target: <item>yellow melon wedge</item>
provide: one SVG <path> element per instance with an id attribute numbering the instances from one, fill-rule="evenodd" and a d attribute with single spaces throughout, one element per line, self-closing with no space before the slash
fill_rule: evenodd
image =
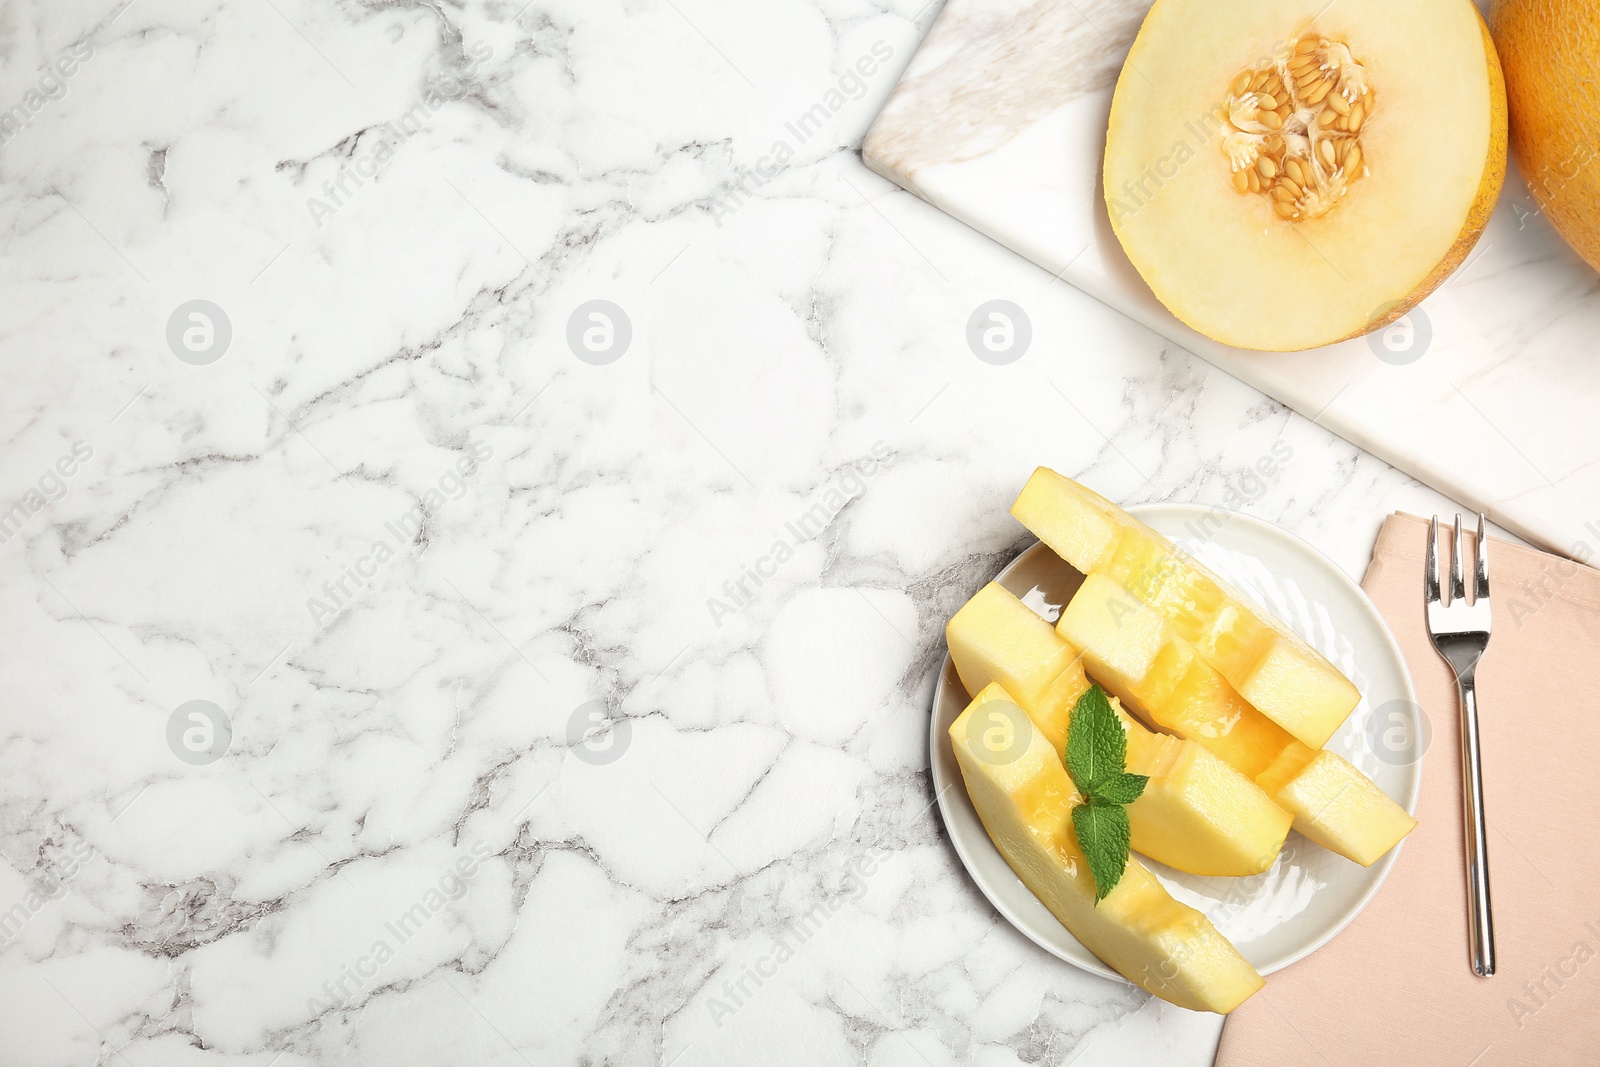
<path id="1" fill-rule="evenodd" d="M 987 584 L 956 613 L 946 625 L 947 642 L 956 671 L 969 695 L 975 695 L 991 683 L 999 683 L 1026 707 L 1045 704 L 1047 693 L 1077 657 L 1076 652 L 1053 634 L 1049 625 L 996 582 Z"/>
<path id="2" fill-rule="evenodd" d="M 1179 870 L 1206 876 L 1246 876 L 1270 869 L 1289 830 L 1291 817 L 1256 784 L 1198 743 L 1153 732 L 1128 715 L 1113 697 L 1113 705 L 1128 737 L 1127 770 L 1150 777 L 1144 793 L 1128 809 L 1133 850 Z M 1058 756 L 1063 756 L 1072 709 L 1090 684 L 1077 654 L 1047 622 L 1000 585 L 993 582 L 978 592 L 948 623 L 946 633 L 952 659 L 963 682 L 979 704 L 990 698 L 1010 701 L 1021 707 Z M 1051 682 L 1032 686 L 1026 699 L 1009 689 L 1008 679 L 1035 679 L 1059 666 L 1064 656 L 1068 662 Z M 995 723 L 1005 729 L 1015 724 Z"/>
<path id="3" fill-rule="evenodd" d="M 986 731 L 971 724 L 972 705 L 951 725 L 950 738 L 970 798 L 991 840 L 1021 881 L 1088 950 L 1128 980 L 1163 1000 L 1191 1010 L 1227 1013 L 1265 985 L 1258 973 L 1202 913 L 1178 902 L 1137 859 L 1131 856 L 1116 888 L 1096 905 L 1094 881 L 1073 829 L 1071 811 L 1080 801 L 1058 756 L 1040 733 L 1030 733 L 1027 744 L 1000 761 L 976 742 Z"/>
<path id="4" fill-rule="evenodd" d="M 1242 348 L 1278 351 L 1310 349 L 1369 332 L 1403 315 L 1460 265 L 1484 229 L 1504 180 L 1506 154 L 1506 92 L 1496 51 L 1476 7 L 1467 0 L 1156 0 L 1121 70 L 1109 117 L 1103 179 L 1110 224 L 1135 268 L 1176 318 L 1216 341 Z M 1593 6 L 1539 1 L 1538 8 Z"/>
<path id="5" fill-rule="evenodd" d="M 1295 827 L 1310 841 L 1368 867 L 1414 829 L 1417 821 L 1353 766 L 1334 753 L 1325 750 L 1316 753 L 1310 761 L 1273 793 L 1284 807 L 1296 812 Z"/>
<path id="6" fill-rule="evenodd" d="M 1073 568 L 1087 575 L 1109 561 L 1130 517 L 1115 505 L 1086 486 L 1047 467 L 1035 469 L 1009 511 L 1013 516 Z"/>
<path id="7" fill-rule="evenodd" d="M 1058 630 L 1067 641 L 1081 648 L 1091 675 L 1137 713 L 1163 728 L 1200 743 L 1252 778 L 1294 818 L 1294 828 L 1313 841 L 1366 867 L 1377 860 L 1414 828 L 1416 821 L 1355 767 L 1335 753 L 1315 750 L 1296 740 L 1237 696 L 1230 685 L 1186 644 L 1159 615 L 1106 576 L 1091 574 L 1063 612 Z"/>
<path id="8" fill-rule="evenodd" d="M 1013 506 L 1012 514 L 1075 569 L 1105 573 L 1162 615 L 1248 702 L 1311 748 L 1322 748 L 1361 700 L 1359 691 L 1335 666 L 1269 613 L 1252 606 L 1245 598 L 1158 533 L 1077 482 L 1042 467 L 1036 470 Z"/>

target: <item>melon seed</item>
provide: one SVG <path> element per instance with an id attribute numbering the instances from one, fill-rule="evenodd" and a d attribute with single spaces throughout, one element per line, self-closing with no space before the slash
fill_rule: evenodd
<path id="1" fill-rule="evenodd" d="M 1368 172 L 1359 143 L 1359 133 L 1373 112 L 1375 97 L 1359 61 L 1350 55 L 1348 43 L 1312 32 L 1293 41 L 1288 52 L 1278 52 L 1279 58 L 1238 71 L 1229 83 L 1229 94 L 1219 111 L 1225 127 L 1225 140 L 1250 146 L 1250 162 L 1230 171 L 1230 183 L 1239 194 L 1257 193 L 1266 196 L 1277 217 L 1294 222 L 1325 216 L 1348 193 L 1351 183 Z M 1239 110 L 1250 116 L 1242 127 L 1231 120 Z M 1290 144 L 1299 145 L 1300 157 L 1289 154 Z"/>

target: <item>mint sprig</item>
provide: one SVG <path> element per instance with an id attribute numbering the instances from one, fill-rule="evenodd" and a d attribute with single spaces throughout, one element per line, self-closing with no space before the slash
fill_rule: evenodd
<path id="1" fill-rule="evenodd" d="M 1072 812 L 1074 828 L 1096 886 L 1096 904 L 1114 889 L 1125 870 L 1130 850 L 1130 833 L 1126 806 L 1142 795 L 1149 777 L 1126 772 L 1126 733 L 1107 696 L 1098 685 L 1094 685 L 1081 696 L 1071 711 L 1064 763 L 1083 801 Z"/>

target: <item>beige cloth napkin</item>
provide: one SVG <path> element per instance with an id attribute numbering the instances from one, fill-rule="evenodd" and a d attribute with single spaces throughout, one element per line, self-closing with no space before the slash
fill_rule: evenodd
<path id="1" fill-rule="evenodd" d="M 1378 895 L 1347 929 L 1308 959 L 1269 978 L 1267 987 L 1230 1015 L 1223 1031 L 1216 1067 L 1283 1067 L 1287 1065 L 1442 1067 L 1595 1067 L 1600 1058 L 1600 671 L 1600 571 L 1494 539 L 1489 548 L 1494 631 L 1477 676 L 1498 967 L 1496 976 L 1482 980 L 1471 972 L 1467 945 L 1457 697 L 1452 673 L 1429 644 L 1421 596 L 1427 524 L 1414 516 L 1395 514 L 1383 526 L 1363 585 L 1396 636 L 1412 671 L 1421 706 L 1432 726 L 1415 829 Z"/>

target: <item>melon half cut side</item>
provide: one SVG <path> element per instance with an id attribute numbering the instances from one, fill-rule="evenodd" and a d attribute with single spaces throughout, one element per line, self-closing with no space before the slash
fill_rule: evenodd
<path id="1" fill-rule="evenodd" d="M 1506 102 L 1499 61 L 1483 20 L 1470 0 L 1193 0 L 1156 0 L 1118 79 L 1110 117 L 1104 168 L 1104 193 L 1112 227 L 1134 267 L 1172 313 L 1200 333 L 1234 347 L 1276 351 L 1305 350 L 1358 336 L 1396 320 L 1440 284 L 1466 257 L 1487 223 L 1505 176 Z"/>

